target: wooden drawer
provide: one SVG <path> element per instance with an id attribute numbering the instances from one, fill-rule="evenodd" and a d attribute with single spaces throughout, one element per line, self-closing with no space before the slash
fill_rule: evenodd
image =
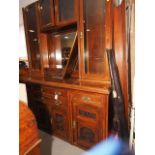
<path id="1" fill-rule="evenodd" d="M 83 93 L 77 93 L 75 94 L 74 94 L 72 98 L 72 102 L 74 103 L 78 102 L 76 103 L 86 103 L 96 106 L 102 106 L 103 100 L 103 96 L 99 94 L 95 94 Z"/>
<path id="2" fill-rule="evenodd" d="M 60 95 L 56 101 L 54 98 L 54 96 L 47 97 L 43 95 L 42 98 L 43 103 L 47 104 L 54 107 L 60 107 L 61 109 L 61 107 L 66 109 L 68 104 L 67 102 L 67 98 L 65 98 L 61 96 Z"/>
<path id="3" fill-rule="evenodd" d="M 42 86 L 42 92 L 45 94 L 55 95 L 62 96 L 66 97 L 67 96 L 67 92 L 63 89 L 59 88 L 55 88 L 46 86 Z"/>

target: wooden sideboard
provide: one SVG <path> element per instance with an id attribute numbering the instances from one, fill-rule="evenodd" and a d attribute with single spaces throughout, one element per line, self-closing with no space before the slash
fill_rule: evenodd
<path id="1" fill-rule="evenodd" d="M 108 136 L 108 110 L 109 84 L 95 85 L 97 84 L 91 86 L 84 83 L 71 83 L 71 81 L 65 82 L 66 83 L 53 81 L 39 80 L 28 78 L 22 79 L 21 77 L 20 82 L 26 83 L 27 92 L 28 98 L 28 104 L 30 108 L 33 112 L 36 118 L 39 128 L 50 134 L 52 134 L 70 143 L 78 146 L 84 149 L 89 148 Z"/>
<path id="2" fill-rule="evenodd" d="M 128 54 L 126 49 L 125 10 L 125 1 L 117 8 L 112 4 L 112 0 L 85 0 L 43 0 L 45 1 L 40 0 L 31 4 L 23 9 L 24 25 L 25 29 L 29 66 L 29 71 L 28 76 L 20 75 L 20 81 L 26 84 L 28 100 L 28 104 L 35 115 L 39 128 L 51 134 L 53 134 L 67 141 L 84 149 L 88 149 L 89 148 L 108 136 L 109 106 L 110 80 L 108 62 L 106 54 L 106 49 L 114 49 L 121 79 L 121 82 L 125 99 L 125 111 L 127 117 L 128 97 L 128 69 L 127 60 Z"/>

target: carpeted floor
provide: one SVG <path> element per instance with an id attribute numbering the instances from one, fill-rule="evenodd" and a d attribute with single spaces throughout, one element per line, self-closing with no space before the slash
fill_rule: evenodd
<path id="1" fill-rule="evenodd" d="M 50 135 L 42 131 L 39 131 L 41 139 L 42 139 L 41 148 L 41 155 L 82 155 L 85 151 L 79 148 L 64 141 L 54 136 L 50 136 Z"/>

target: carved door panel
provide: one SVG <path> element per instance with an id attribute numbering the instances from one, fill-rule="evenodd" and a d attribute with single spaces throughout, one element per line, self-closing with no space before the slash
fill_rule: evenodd
<path id="1" fill-rule="evenodd" d="M 88 148 L 92 147 L 94 145 L 99 142 L 99 130 L 98 126 L 94 125 L 96 124 L 88 123 L 87 121 L 77 120 L 77 124 L 76 122 L 77 128 L 76 126 L 77 130 L 77 145 L 81 147 Z"/>
<path id="2" fill-rule="evenodd" d="M 66 140 L 68 140 L 68 119 L 67 112 L 60 109 L 55 109 L 57 108 L 53 109 L 52 116 L 53 131 L 54 133 L 55 134 L 60 137 Z"/>
<path id="3" fill-rule="evenodd" d="M 99 142 L 101 136 L 100 127 L 99 128 L 100 122 L 99 116 L 100 118 L 100 111 L 99 107 L 94 106 L 84 103 L 79 103 L 75 105 L 74 106 L 74 111 L 73 109 L 74 115 L 75 128 L 74 133 L 74 143 L 79 146 L 87 149 L 91 147 L 97 143 Z"/>

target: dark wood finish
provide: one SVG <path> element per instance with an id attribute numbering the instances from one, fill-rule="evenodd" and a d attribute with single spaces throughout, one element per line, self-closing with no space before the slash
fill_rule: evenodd
<path id="1" fill-rule="evenodd" d="M 95 83 L 86 82 L 82 82 L 76 79 L 75 81 L 75 79 L 65 80 L 52 80 L 52 81 L 41 79 L 42 80 L 30 78 L 20 78 L 20 82 L 28 84 L 36 84 L 48 86 L 60 88 L 72 89 L 74 90 L 87 91 L 93 93 L 97 92 L 99 93 L 108 95 L 109 93 L 110 84 L 108 83 L 101 83 L 93 82 Z"/>
<path id="2" fill-rule="evenodd" d="M 51 87 L 43 86 L 42 87 L 43 102 L 46 103 L 46 104 L 50 110 L 49 110 L 50 112 L 52 125 L 53 133 L 54 134 L 65 140 L 69 141 L 70 136 L 69 135 L 69 116 L 68 111 L 69 107 L 68 106 L 68 102 L 67 91 L 64 89 Z"/>
<path id="3" fill-rule="evenodd" d="M 31 77 L 41 79 L 43 76 L 43 67 L 47 66 L 47 45 L 46 41 L 47 39 L 45 34 L 41 34 L 40 31 L 40 18 L 38 9 L 39 5 L 38 2 L 35 2 L 24 8 L 23 9 L 23 13 L 25 32 L 26 40 L 28 57 L 29 65 L 29 72 Z"/>
<path id="4" fill-rule="evenodd" d="M 38 75 L 42 74 L 41 73 L 41 62 L 39 48 L 39 42 L 38 31 L 37 24 L 38 26 L 37 11 L 38 3 L 32 3 L 32 4 L 23 9 L 24 24 L 25 30 L 26 39 L 27 47 L 28 56 L 30 69 L 30 73 L 31 75 L 31 71 L 33 76 L 33 71 L 39 74 Z"/>
<path id="5" fill-rule="evenodd" d="M 26 104 L 20 101 L 19 106 L 19 154 L 22 155 L 39 155 L 41 154 L 40 149 L 40 143 L 41 141 L 39 137 L 38 129 L 37 128 L 37 124 L 35 118 L 33 114 L 27 106 Z"/>
<path id="6" fill-rule="evenodd" d="M 36 84 L 27 84 L 26 86 L 27 90 L 28 100 L 28 105 L 34 114 L 37 121 L 38 127 L 40 129 L 45 131 L 46 132 L 51 133 L 52 131 L 51 123 L 51 119 L 48 108 L 44 103 L 43 105 L 42 99 L 42 95 L 41 86 Z"/>
<path id="7" fill-rule="evenodd" d="M 63 78 L 69 78 L 73 75 L 72 74 L 74 71 L 76 67 L 78 60 L 78 41 L 77 34 L 76 32 L 75 38 L 73 42 L 72 49 L 71 47 L 69 58 L 66 65 L 63 76 Z"/>
<path id="8" fill-rule="evenodd" d="M 45 30 L 49 28 L 50 27 L 55 26 L 54 11 L 54 4 L 53 0 L 39 0 L 39 8 L 38 6 L 40 13 L 40 19 L 41 23 L 40 21 L 41 30 Z"/>
<path id="9" fill-rule="evenodd" d="M 70 100 L 72 108 L 72 112 L 73 118 L 72 122 L 73 128 L 72 126 L 73 134 L 73 143 L 83 148 L 90 148 L 101 140 L 107 137 L 108 131 L 106 128 L 108 125 L 107 113 L 108 111 L 108 104 L 106 96 L 99 94 L 91 94 L 87 92 L 81 92 L 71 92 Z"/>
<path id="10" fill-rule="evenodd" d="M 55 135 L 60 136 L 58 137 L 65 139 L 63 140 L 68 140 L 69 136 L 68 129 L 68 116 L 67 111 L 66 111 L 63 109 L 61 109 L 57 107 L 55 107 L 52 112 L 53 119 L 52 117 L 53 123 L 52 121 L 53 125 L 53 131 Z"/>
<path id="11" fill-rule="evenodd" d="M 97 0 L 98 1 L 90 0 L 71 0 L 74 4 L 74 9 L 69 10 L 65 9 L 71 6 L 64 0 L 45 0 L 43 3 L 47 9 L 38 11 L 38 2 L 33 4 L 36 15 L 33 21 L 37 22 L 32 26 L 36 26 L 39 43 L 37 52 L 31 53 L 32 41 L 29 36 L 28 31 L 28 22 L 33 16 L 28 19 L 27 17 L 26 8 L 23 10 L 27 44 L 30 67 L 30 77 L 20 77 L 20 81 L 27 84 L 28 104 L 35 115 L 39 128 L 49 133 L 52 133 L 61 138 L 84 149 L 89 148 L 108 136 L 108 102 L 110 83 L 109 68 L 105 50 L 111 48 L 115 51 L 116 60 L 118 67 L 126 103 L 126 114 L 127 116 L 128 86 L 128 81 L 127 77 L 128 73 L 126 45 L 125 14 L 125 1 L 117 8 L 112 5 L 112 0 L 107 1 Z M 65 55 L 62 51 L 61 42 L 61 38 L 65 35 L 72 32 L 77 32 L 77 34 L 72 45 L 68 61 Z M 69 18 L 59 18 L 60 14 L 62 16 L 66 14 Z M 65 5 L 61 5 L 61 7 L 67 7 L 61 12 L 60 4 L 65 3 Z M 39 55 L 37 61 L 33 58 L 36 53 Z M 68 16 L 68 12 L 74 12 L 72 16 Z M 44 78 L 34 79 L 34 77 L 43 77 L 44 74 Z M 42 29 L 40 32 L 40 24 Z"/>
<path id="12" fill-rule="evenodd" d="M 78 10 L 78 0 L 54 0 L 55 4 L 55 11 L 56 21 L 56 25 L 60 26 L 61 25 L 65 26 L 66 25 L 76 22 L 77 22 Z"/>
<path id="13" fill-rule="evenodd" d="M 80 47 L 81 63 L 80 61 L 81 74 L 82 80 L 97 80 L 104 81 L 108 80 L 107 77 L 106 69 L 105 54 L 105 5 L 106 7 L 105 1 L 99 0 L 94 3 L 94 1 L 92 1 L 80 0 L 80 20 L 79 27 L 80 35 L 79 33 L 80 41 Z"/>
<path id="14" fill-rule="evenodd" d="M 19 77 L 29 77 L 29 69 L 27 68 L 20 68 L 19 71 Z"/>
<path id="15" fill-rule="evenodd" d="M 128 73 L 129 75 L 128 66 L 128 56 L 126 44 L 126 26 L 125 9 L 126 5 L 125 4 L 125 0 L 123 0 L 122 4 L 118 7 L 114 7 L 113 10 L 113 44 L 113 48 L 115 52 L 115 56 L 117 65 L 118 67 L 121 83 L 122 88 L 123 92 L 123 94 L 125 101 L 125 107 L 126 119 L 128 119 L 128 103 L 129 99 L 128 88 L 129 87 L 128 82 Z"/>

